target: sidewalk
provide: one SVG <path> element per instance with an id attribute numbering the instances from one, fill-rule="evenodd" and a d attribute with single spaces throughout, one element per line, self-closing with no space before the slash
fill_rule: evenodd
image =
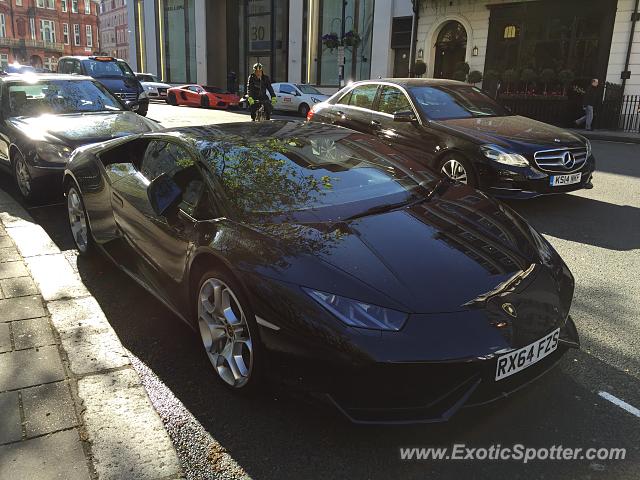
<path id="1" fill-rule="evenodd" d="M 608 130 L 595 130 L 589 131 L 582 129 L 571 129 L 573 132 L 583 136 L 591 140 L 609 141 L 613 142 L 630 143 L 640 144 L 640 132 L 627 132 Z"/>
<path id="2" fill-rule="evenodd" d="M 95 300 L 83 285 L 76 271 L 40 226 L 35 224 L 27 212 L 0 189 L 0 479 L 133 479 L 166 480 L 183 478 L 175 450 L 134 369 L 125 350 Z"/>

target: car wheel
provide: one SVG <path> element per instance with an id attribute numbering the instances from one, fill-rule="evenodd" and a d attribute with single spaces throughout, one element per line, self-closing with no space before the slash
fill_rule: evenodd
<path id="1" fill-rule="evenodd" d="M 148 105 L 146 108 L 140 109 L 137 111 L 138 115 L 146 117 L 148 112 Z"/>
<path id="2" fill-rule="evenodd" d="M 169 105 L 173 105 L 173 106 L 177 105 L 177 100 L 176 95 L 172 92 L 170 92 L 167 97 L 166 101 Z"/>
<path id="3" fill-rule="evenodd" d="M 84 204 L 79 189 L 75 183 L 71 182 L 68 187 L 66 192 L 69 224 L 72 236 L 78 252 L 82 255 L 86 255 L 92 252 L 93 248 L 93 239 L 90 231 L 90 227 Z"/>
<path id="4" fill-rule="evenodd" d="M 204 108 L 208 108 L 210 104 L 209 99 L 206 95 L 202 95 L 201 98 L 201 107 Z"/>
<path id="5" fill-rule="evenodd" d="M 299 114 L 306 119 L 308 113 L 310 109 L 309 105 L 308 105 L 305 103 L 304 103 L 299 106 L 298 111 Z"/>
<path id="6" fill-rule="evenodd" d="M 15 182 L 21 195 L 25 201 L 30 202 L 34 201 L 36 197 L 36 193 L 34 190 L 33 180 L 23 156 L 20 152 L 16 152 L 13 158 L 13 166 Z"/>
<path id="7" fill-rule="evenodd" d="M 258 333 L 257 323 L 249 305 L 237 284 L 229 275 L 214 271 L 210 271 L 204 274 L 200 282 L 196 299 L 199 330 L 206 353 L 217 375 L 225 386 L 235 391 L 250 392 L 255 390 L 261 382 L 262 373 L 262 351 Z"/>
<path id="8" fill-rule="evenodd" d="M 469 162 L 464 158 L 460 156 L 446 156 L 440 163 L 440 167 L 439 169 L 442 174 L 458 182 L 472 186 L 476 186 L 475 174 Z"/>

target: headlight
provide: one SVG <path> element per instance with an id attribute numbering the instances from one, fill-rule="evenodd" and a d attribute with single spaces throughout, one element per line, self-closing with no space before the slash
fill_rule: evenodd
<path id="1" fill-rule="evenodd" d="M 502 164 L 521 167 L 528 166 L 529 164 L 528 160 L 522 155 L 505 151 L 500 147 L 496 145 L 483 145 L 481 149 L 484 155 L 488 158 Z"/>
<path id="2" fill-rule="evenodd" d="M 323 101 L 315 97 L 311 97 L 311 98 L 314 103 L 319 103 Z"/>
<path id="3" fill-rule="evenodd" d="M 332 294 L 310 289 L 302 288 L 305 292 L 326 309 L 347 325 L 358 328 L 374 329 L 378 330 L 397 331 L 402 328 L 409 314 L 361 302 Z"/>
<path id="4" fill-rule="evenodd" d="M 144 91 L 140 93 L 138 99 L 140 100 L 148 98 L 148 95 L 146 91 Z"/>
<path id="5" fill-rule="evenodd" d="M 68 161 L 71 154 L 72 150 L 71 148 L 63 145 L 46 143 L 45 142 L 36 144 L 36 152 L 39 157 L 44 160 L 49 162 L 64 163 Z"/>
<path id="6" fill-rule="evenodd" d="M 587 160 L 591 155 L 592 151 L 592 147 L 590 142 L 588 139 L 584 139 L 586 140 L 586 145 L 585 143 L 586 148 L 586 152 L 587 152 L 586 156 Z"/>

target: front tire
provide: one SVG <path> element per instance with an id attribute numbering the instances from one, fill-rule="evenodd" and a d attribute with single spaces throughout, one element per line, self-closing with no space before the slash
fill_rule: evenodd
<path id="1" fill-rule="evenodd" d="M 174 106 L 178 105 L 177 104 L 177 99 L 175 93 L 171 92 L 168 95 L 166 100 L 167 104 Z"/>
<path id="2" fill-rule="evenodd" d="M 262 382 L 264 362 L 257 324 L 250 306 L 236 280 L 226 273 L 213 270 L 205 273 L 199 281 L 196 299 L 196 309 L 199 330 L 205 351 L 217 376 L 227 388 L 237 392 L 248 393 L 257 390 Z"/>
<path id="3" fill-rule="evenodd" d="M 201 98 L 201 107 L 204 108 L 208 108 L 210 105 L 209 99 L 206 95 L 202 95 Z"/>
<path id="4" fill-rule="evenodd" d="M 13 157 L 13 168 L 14 178 L 19 191 L 23 199 L 28 203 L 35 201 L 38 192 L 34 190 L 34 183 L 27 164 L 23 156 L 20 152 L 16 151 Z"/>
<path id="5" fill-rule="evenodd" d="M 310 109 L 309 105 L 308 105 L 305 103 L 304 103 L 299 106 L 298 111 L 299 114 L 306 119 L 308 113 Z"/>
<path id="6" fill-rule="evenodd" d="M 471 164 L 468 160 L 460 155 L 447 155 L 439 164 L 439 170 L 441 174 L 461 183 L 468 185 L 476 188 L 477 184 L 475 173 Z"/>
<path id="7" fill-rule="evenodd" d="M 82 197 L 80 191 L 75 182 L 70 182 L 67 187 L 66 193 L 69 224 L 72 236 L 77 249 L 81 255 L 88 255 L 92 253 L 94 249 L 94 243 L 91 232 L 88 218 Z"/>
<path id="8" fill-rule="evenodd" d="M 142 107 L 144 108 L 140 109 L 137 111 L 138 115 L 145 117 L 147 116 L 148 110 L 148 106 L 146 107 Z"/>

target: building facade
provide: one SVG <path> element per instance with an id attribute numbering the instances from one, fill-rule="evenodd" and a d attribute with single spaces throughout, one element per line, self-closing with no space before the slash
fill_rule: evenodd
<path id="1" fill-rule="evenodd" d="M 98 4 L 91 0 L 0 0 L 0 63 L 3 67 L 11 63 L 17 62 L 56 71 L 58 58 L 64 55 L 84 55 L 91 54 L 99 48 L 97 14 Z"/>
<path id="2" fill-rule="evenodd" d="M 118 58 L 129 61 L 129 39 L 128 16 L 127 0 L 99 0 L 98 24 L 100 29 L 100 49 L 102 53 Z"/>
<path id="3" fill-rule="evenodd" d="M 563 94 L 570 78 L 573 86 L 584 87 L 592 77 L 623 85 L 627 94 L 640 94 L 640 31 L 632 39 L 634 0 L 408 0 L 130 0 L 128 5 L 131 59 L 138 69 L 157 74 L 172 83 L 195 82 L 242 87 L 253 63 L 260 61 L 274 80 L 310 83 L 330 92 L 349 80 L 409 75 L 412 56 L 426 68 L 426 77 L 468 78 L 464 64 L 488 80 L 500 81 L 516 91 Z"/>

